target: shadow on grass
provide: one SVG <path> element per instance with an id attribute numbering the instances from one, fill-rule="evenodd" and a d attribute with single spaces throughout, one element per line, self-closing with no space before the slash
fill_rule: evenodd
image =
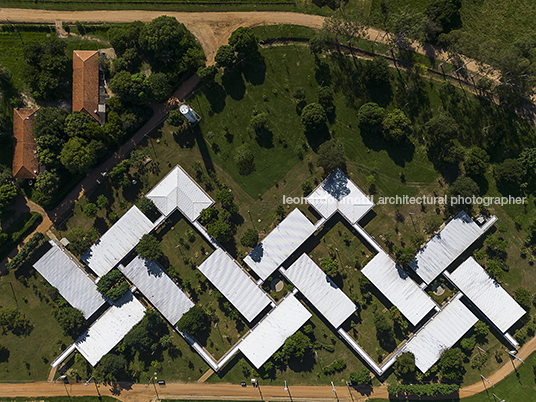
<path id="1" fill-rule="evenodd" d="M 224 88 L 226 92 L 232 99 L 236 100 L 240 100 L 244 97 L 246 90 L 245 83 L 240 71 L 234 70 L 222 76 L 222 83 Z"/>

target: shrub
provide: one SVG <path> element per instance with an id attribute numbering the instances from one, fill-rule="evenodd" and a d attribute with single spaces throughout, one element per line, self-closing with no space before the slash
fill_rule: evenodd
<path id="1" fill-rule="evenodd" d="M 362 385 L 369 384 L 373 381 L 370 375 L 370 371 L 364 368 L 358 372 L 351 372 L 350 375 L 350 381 L 351 381 L 353 385 Z"/>
<path id="2" fill-rule="evenodd" d="M 41 232 L 36 232 L 20 250 L 16 256 L 6 265 L 7 270 L 12 270 L 18 267 L 30 256 L 33 251 L 35 251 L 45 239 L 45 237 Z"/>
<path id="3" fill-rule="evenodd" d="M 91 218 L 95 217 L 98 211 L 98 210 L 97 206 L 93 203 L 89 203 L 84 207 L 83 211 L 84 215 L 90 218 Z"/>
<path id="4" fill-rule="evenodd" d="M 455 384 L 401 384 L 397 385 L 390 385 L 387 389 L 390 395 L 407 395 L 428 396 L 449 395 L 453 393 L 457 393 L 459 390 L 459 385 Z"/>
<path id="5" fill-rule="evenodd" d="M 60 325 L 63 329 L 65 334 L 73 337 L 82 329 L 85 324 L 85 320 L 83 315 L 81 311 L 77 309 L 71 307 L 67 305 L 53 309 L 52 314 L 57 320 Z"/>
<path id="6" fill-rule="evenodd" d="M 323 373 L 326 375 L 331 375 L 335 373 L 335 372 L 339 372 L 345 369 L 346 367 L 346 363 L 344 359 L 340 358 L 339 358 L 329 365 L 325 367 L 324 366 Z"/>
<path id="7" fill-rule="evenodd" d="M 322 258 L 321 261 L 321 266 L 324 271 L 327 275 L 332 277 L 336 275 L 337 275 L 339 266 L 338 262 L 333 258 L 329 257 L 327 258 Z"/>
<path id="8" fill-rule="evenodd" d="M 238 148 L 237 147 L 236 154 L 234 160 L 237 166 L 239 174 L 244 175 L 248 175 L 252 173 L 255 169 L 254 160 L 254 156 L 252 152 L 247 144 L 244 144 Z"/>

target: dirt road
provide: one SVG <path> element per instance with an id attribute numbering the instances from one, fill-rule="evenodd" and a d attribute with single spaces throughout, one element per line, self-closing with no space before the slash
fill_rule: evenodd
<path id="1" fill-rule="evenodd" d="M 289 24 L 306 26 L 316 29 L 321 29 L 325 17 L 314 15 L 286 12 L 174 12 L 131 10 L 79 11 L 59 11 L 31 9 L 0 8 L 0 21 L 36 23 L 72 22 L 76 21 L 97 23 L 102 22 L 130 22 L 138 20 L 144 22 L 148 22 L 161 15 L 167 15 L 175 17 L 187 27 L 199 40 L 205 52 L 207 59 L 207 64 L 213 64 L 216 51 L 221 45 L 225 44 L 233 31 L 241 26 L 253 27 L 263 25 Z M 414 44 L 414 48 L 418 52 L 445 62 L 449 57 L 447 53 L 440 48 L 430 45 Z M 376 40 L 381 43 L 387 43 L 386 32 L 373 28 L 369 28 L 367 33 L 369 40 Z M 462 57 L 463 62 L 468 62 L 466 68 L 471 71 L 477 72 L 477 65 L 473 62 Z"/>

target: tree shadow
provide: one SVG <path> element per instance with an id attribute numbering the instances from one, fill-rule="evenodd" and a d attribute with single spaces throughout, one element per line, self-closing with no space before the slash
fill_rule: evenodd
<path id="1" fill-rule="evenodd" d="M 378 152 L 382 150 L 386 150 L 390 158 L 394 161 L 396 165 L 403 167 L 412 160 L 415 150 L 414 144 L 408 139 L 399 143 L 388 141 L 383 137 L 379 131 L 372 130 L 370 131 L 364 129 L 361 131 L 361 135 L 364 145 L 368 148 Z"/>
<path id="2" fill-rule="evenodd" d="M 246 90 L 245 83 L 241 73 L 236 70 L 234 70 L 222 76 L 222 83 L 225 90 L 230 97 L 235 100 L 240 100 L 244 97 Z"/>
<path id="3" fill-rule="evenodd" d="M 330 140 L 331 136 L 328 128 L 325 123 L 323 126 L 315 130 L 305 130 L 305 135 L 307 139 L 309 146 L 314 150 L 312 151 L 317 152 L 318 148 L 326 141 Z"/>
<path id="4" fill-rule="evenodd" d="M 259 54 L 257 57 L 248 60 L 242 65 L 241 70 L 243 74 L 244 79 L 248 82 L 255 86 L 263 84 L 265 80 L 266 70 L 266 64 L 263 57 Z"/>
<path id="5" fill-rule="evenodd" d="M 225 100 L 227 94 L 223 86 L 218 83 L 215 83 L 210 86 L 206 86 L 203 92 L 210 104 L 211 109 L 215 113 L 219 113 L 224 110 L 226 101 Z"/>
<path id="6" fill-rule="evenodd" d="M 104 218 L 100 217 L 96 217 L 93 224 L 93 227 L 97 228 L 98 232 L 101 233 L 105 233 L 108 229 L 109 228 L 108 224 Z"/>
<path id="7" fill-rule="evenodd" d="M 256 136 L 255 138 L 258 145 L 264 148 L 271 148 L 274 146 L 273 141 L 273 135 L 272 131 L 267 128 L 263 128 L 256 130 Z"/>

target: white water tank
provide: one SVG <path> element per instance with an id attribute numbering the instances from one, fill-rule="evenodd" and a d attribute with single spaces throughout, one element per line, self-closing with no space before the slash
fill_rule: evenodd
<path id="1" fill-rule="evenodd" d="M 182 104 L 179 109 L 181 113 L 182 114 L 186 117 L 189 122 L 192 123 L 192 124 L 197 122 L 197 118 L 192 108 L 189 106 L 185 104 Z"/>

